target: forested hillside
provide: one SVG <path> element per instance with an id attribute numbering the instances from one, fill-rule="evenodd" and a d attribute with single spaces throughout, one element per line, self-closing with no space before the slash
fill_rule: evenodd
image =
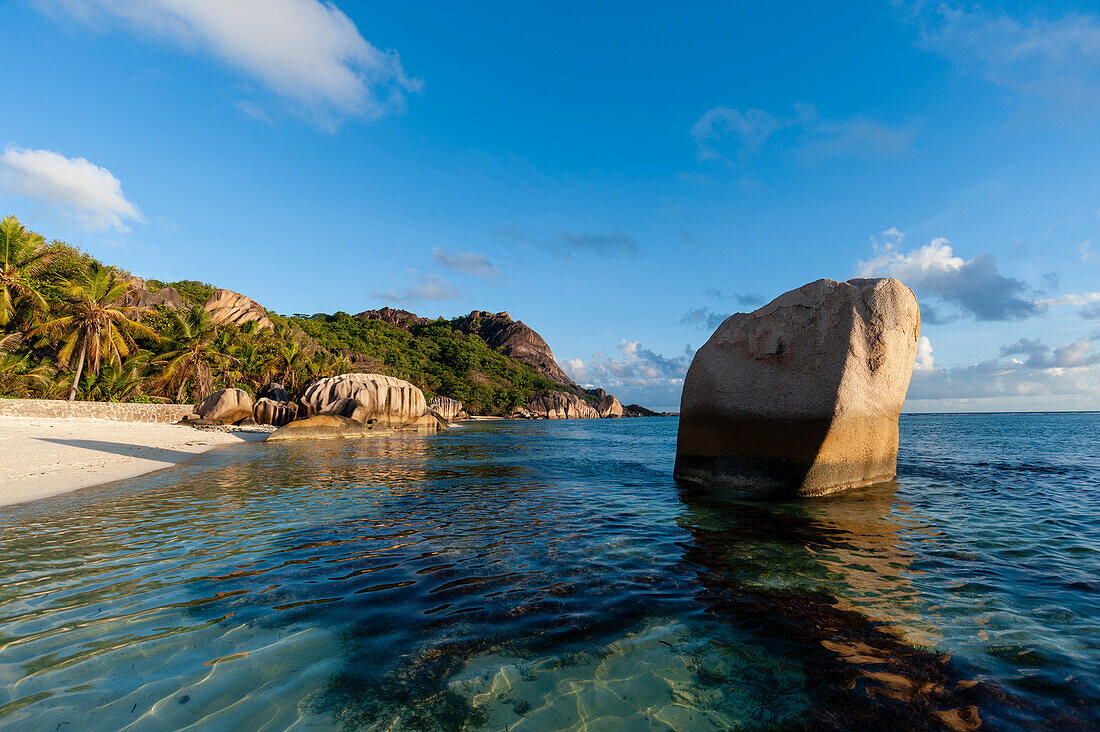
<path id="1" fill-rule="evenodd" d="M 192 281 L 170 282 L 132 278 L 126 270 L 103 263 L 60 241 L 49 242 L 24 228 L 13 216 L 0 222 L 0 246 L 3 264 L 0 282 L 0 396 L 125 401 L 197 402 L 216 389 L 236 386 L 252 393 L 269 381 L 281 382 L 295 398 L 316 379 L 349 371 L 373 371 L 408 379 L 430 396 L 445 396 L 463 401 L 471 413 L 504 414 L 525 404 L 536 391 L 567 391 L 590 400 L 577 386 L 552 382 L 527 365 L 490 346 L 479 335 L 463 332 L 465 319 L 417 322 L 406 328 L 345 313 L 283 316 L 267 311 L 265 317 L 247 322 L 218 322 L 220 311 L 208 312 L 216 285 Z M 143 300 L 175 304 L 142 305 Z"/>

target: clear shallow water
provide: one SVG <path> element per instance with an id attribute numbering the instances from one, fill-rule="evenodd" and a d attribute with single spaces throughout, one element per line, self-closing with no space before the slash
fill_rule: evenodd
<path id="1" fill-rule="evenodd" d="M 144 477 L 7 509 L 0 519 L 0 729 L 567 729 L 956 728 L 1091 728 L 1100 725 L 1100 414 L 904 416 L 898 481 L 832 498 L 785 504 L 719 502 L 679 490 L 670 479 L 675 443 L 675 419 L 468 425 L 431 438 L 408 436 L 361 441 L 233 446 Z"/>

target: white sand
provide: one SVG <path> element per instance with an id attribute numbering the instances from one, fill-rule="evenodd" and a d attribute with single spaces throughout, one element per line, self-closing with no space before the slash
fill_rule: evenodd
<path id="1" fill-rule="evenodd" d="M 133 477 L 170 466 L 216 446 L 265 439 L 266 432 L 235 432 L 203 431 L 177 425 L 124 422 L 94 419 L 67 419 L 0 417 L 0 505 L 8 505 L 47 497 L 113 481 Z"/>

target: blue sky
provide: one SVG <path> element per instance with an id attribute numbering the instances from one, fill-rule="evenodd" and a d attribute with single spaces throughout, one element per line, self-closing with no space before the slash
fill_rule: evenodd
<path id="1" fill-rule="evenodd" d="M 924 315 L 923 339 L 907 410 L 1100 409 L 1100 15 L 1072 3 L 847 3 L 841 8 L 805 4 L 553 4 L 482 3 L 475 9 L 450 3 L 322 3 L 315 0 L 0 0 L 6 59 L 0 71 L 8 102 L 0 122 L 0 207 L 46 235 L 68 241 L 144 277 L 204 280 L 246 293 L 277 313 L 351 312 L 388 304 L 431 316 L 504 309 L 543 333 L 567 372 L 631 401 L 675 410 L 689 358 L 726 314 L 750 309 L 820 276 L 897 275 L 917 291 Z"/>

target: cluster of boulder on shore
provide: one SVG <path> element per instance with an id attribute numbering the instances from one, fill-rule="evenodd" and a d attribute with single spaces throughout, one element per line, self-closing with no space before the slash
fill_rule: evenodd
<path id="1" fill-rule="evenodd" d="M 582 419 L 619 418 L 623 417 L 623 408 L 621 403 L 613 396 L 606 393 L 601 389 L 588 392 L 600 400 L 595 408 L 576 394 L 556 391 L 546 392 L 534 395 L 525 406 L 512 412 L 508 417 L 519 419 Z"/>
<path id="2" fill-rule="evenodd" d="M 468 416 L 461 401 L 438 396 L 427 402 L 422 391 L 408 381 L 380 374 L 348 373 L 319 380 L 309 387 L 300 399 L 293 401 L 282 384 L 270 383 L 258 390 L 255 401 L 244 389 L 230 388 L 217 391 L 202 401 L 183 422 L 196 426 L 221 425 L 267 425 L 280 428 L 270 439 L 299 439 L 325 437 L 349 437 L 392 431 L 435 431 L 447 428 L 451 422 Z M 552 419 L 622 417 L 622 406 L 615 397 L 603 393 L 597 409 L 575 395 L 562 392 L 548 392 L 532 398 L 526 407 L 513 413 L 512 418 Z"/>
<path id="3" fill-rule="evenodd" d="M 435 431 L 448 428 L 450 420 L 462 414 L 461 402 L 439 403 L 452 416 L 446 417 L 426 402 L 423 392 L 408 381 L 380 374 L 349 373 L 320 380 L 311 385 L 300 399 L 293 401 L 283 386 L 274 382 L 260 389 L 254 402 L 246 390 L 235 388 L 223 389 L 207 397 L 184 422 L 193 425 L 270 425 L 279 428 L 268 440 L 363 436 L 393 431 Z"/>

